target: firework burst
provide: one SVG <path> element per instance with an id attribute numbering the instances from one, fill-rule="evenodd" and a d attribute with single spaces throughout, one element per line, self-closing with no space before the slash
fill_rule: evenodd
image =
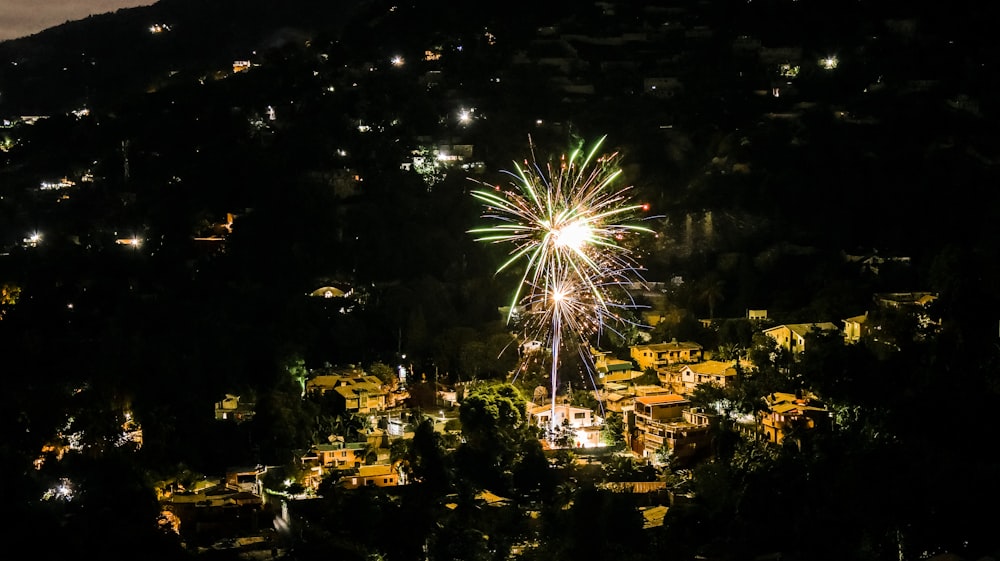
<path id="1" fill-rule="evenodd" d="M 529 324 L 552 345 L 552 395 L 554 404 L 559 347 L 564 333 L 571 334 L 582 343 L 610 322 L 626 322 L 619 308 L 630 307 L 619 303 L 616 293 L 623 285 L 642 280 L 633 251 L 624 244 L 635 235 L 651 230 L 637 224 L 643 205 L 630 203 L 629 194 L 631 187 L 617 187 L 613 184 L 621 176 L 618 153 L 597 155 L 604 139 L 600 138 L 587 152 L 579 149 L 553 163 L 539 164 L 532 153 L 532 159 L 506 172 L 513 180 L 511 189 L 484 184 L 488 189 L 473 190 L 472 194 L 486 206 L 483 216 L 492 225 L 471 230 L 480 242 L 511 245 L 510 257 L 498 268 L 497 273 L 525 261 L 524 271 L 511 303 L 509 322 L 519 305 L 528 312 Z"/>

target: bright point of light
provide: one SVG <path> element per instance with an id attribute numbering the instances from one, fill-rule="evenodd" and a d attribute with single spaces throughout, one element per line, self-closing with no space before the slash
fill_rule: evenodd
<path id="1" fill-rule="evenodd" d="M 830 56 L 820 60 L 820 63 L 823 68 L 827 70 L 831 70 L 837 68 L 839 62 L 837 56 Z"/>
<path id="2" fill-rule="evenodd" d="M 399 67 L 403 65 L 404 61 L 402 57 L 397 55 L 398 56 L 394 56 L 391 60 L 393 66 Z"/>
<path id="3" fill-rule="evenodd" d="M 576 250 L 581 249 L 592 237 L 592 230 L 586 223 L 580 222 L 573 222 L 560 228 L 552 229 L 553 243 L 558 247 L 564 247 Z"/>
<path id="4" fill-rule="evenodd" d="M 143 241 L 139 238 L 134 236 L 130 238 L 121 238 L 116 240 L 116 243 L 120 245 L 125 245 L 130 246 L 134 248 L 140 246 Z"/>

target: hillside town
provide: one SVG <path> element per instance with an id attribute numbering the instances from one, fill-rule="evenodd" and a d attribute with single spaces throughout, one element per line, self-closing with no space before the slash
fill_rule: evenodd
<path id="1" fill-rule="evenodd" d="M 567 560 L 572 559 L 989 561 L 1000 555 L 987 509 L 1000 495 L 996 461 L 983 445 L 996 431 L 998 335 L 996 204 L 989 196 L 997 179 L 995 52 L 986 23 L 965 13 L 904 3 L 703 2 L 613 2 L 450 6 L 437 2 L 219 2 L 199 7 L 181 0 L 79 20 L 0 46 L 0 335 L 9 387 L 0 418 L 0 461 L 12 520 L 1 533 L 15 549 L 75 551 L 105 559 Z M 641 226 L 603 241 L 636 261 L 613 309 L 592 293 L 579 337 L 553 338 L 557 324 L 531 323 L 539 305 L 519 253 L 476 238 L 498 209 L 479 203 L 534 174 L 575 168 L 573 155 L 597 145 L 600 165 L 621 164 L 611 177 Z M 959 412 L 941 424 L 942 408 Z"/>

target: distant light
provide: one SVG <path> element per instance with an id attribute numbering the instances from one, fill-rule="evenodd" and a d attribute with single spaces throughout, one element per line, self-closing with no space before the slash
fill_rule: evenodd
<path id="1" fill-rule="evenodd" d="M 133 237 L 129 238 L 122 238 L 116 239 L 116 243 L 120 245 L 125 245 L 130 246 L 134 248 L 140 246 L 142 243 L 142 239 L 137 237 Z"/>
<path id="2" fill-rule="evenodd" d="M 829 56 L 820 60 L 820 64 L 824 69 L 828 70 L 832 70 L 838 67 L 839 61 L 836 56 Z"/>
<path id="3" fill-rule="evenodd" d="M 396 67 L 400 67 L 404 65 L 404 61 L 402 57 L 397 55 L 398 56 L 395 56 L 391 59 L 392 65 Z"/>

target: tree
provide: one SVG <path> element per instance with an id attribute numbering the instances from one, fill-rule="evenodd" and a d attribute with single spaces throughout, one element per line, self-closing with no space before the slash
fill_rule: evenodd
<path id="1" fill-rule="evenodd" d="M 398 378 L 394 369 L 388 365 L 382 362 L 375 362 L 368 366 L 368 373 L 378 378 L 384 386 L 388 386 L 394 389 L 398 382 Z"/>
<path id="2" fill-rule="evenodd" d="M 554 436 L 553 441 L 556 446 L 560 448 L 568 448 L 572 446 L 575 438 L 575 429 L 570 424 L 569 419 L 563 419 L 563 422 L 559 425 L 553 428 Z"/>
<path id="3" fill-rule="evenodd" d="M 556 479 L 542 448 L 540 441 L 536 440 L 529 440 L 525 445 L 523 454 L 519 462 L 513 468 L 513 481 L 514 489 L 522 496 L 528 496 L 534 493 L 539 493 L 543 499 L 549 497 L 555 488 Z"/>
<path id="4" fill-rule="evenodd" d="M 709 311 L 709 319 L 714 319 L 714 315 L 717 304 L 725 301 L 724 292 L 725 283 L 722 279 L 714 277 L 707 277 L 700 285 L 697 292 L 698 299 L 703 302 L 707 303 Z"/>
<path id="5" fill-rule="evenodd" d="M 526 403 L 515 386 L 507 383 L 478 386 L 461 403 L 459 414 L 465 441 L 456 452 L 458 461 L 462 466 L 463 472 L 483 485 L 502 486 L 506 477 L 505 473 L 521 452 L 521 448 L 528 437 L 526 411 Z"/>
<path id="6" fill-rule="evenodd" d="M 659 377 L 655 369 L 650 367 L 645 369 L 642 375 L 632 380 L 633 385 L 659 385 L 660 383 Z"/>
<path id="7" fill-rule="evenodd" d="M 623 416 L 620 412 L 609 412 L 601 428 L 601 440 L 605 445 L 613 447 L 620 447 L 625 445 L 625 428 Z"/>
<path id="8" fill-rule="evenodd" d="M 442 443 L 441 435 L 434 430 L 434 421 L 425 417 L 418 423 L 406 454 L 407 464 L 414 478 L 422 483 L 434 492 L 441 492 L 450 486 L 450 475 L 448 465 L 448 459 Z"/>
<path id="9" fill-rule="evenodd" d="M 467 443 L 475 448 L 493 448 L 497 445 L 509 449 L 523 441 L 524 431 L 527 422 L 525 412 L 526 403 L 518 390 L 512 384 L 502 383 L 477 387 L 462 401 L 459 411 L 459 417 Z"/>
<path id="10" fill-rule="evenodd" d="M 306 382 L 309 373 L 307 368 L 306 368 L 304 359 L 298 355 L 294 355 L 285 360 L 285 369 L 288 374 L 296 383 L 301 389 L 301 395 L 305 395 Z"/>

